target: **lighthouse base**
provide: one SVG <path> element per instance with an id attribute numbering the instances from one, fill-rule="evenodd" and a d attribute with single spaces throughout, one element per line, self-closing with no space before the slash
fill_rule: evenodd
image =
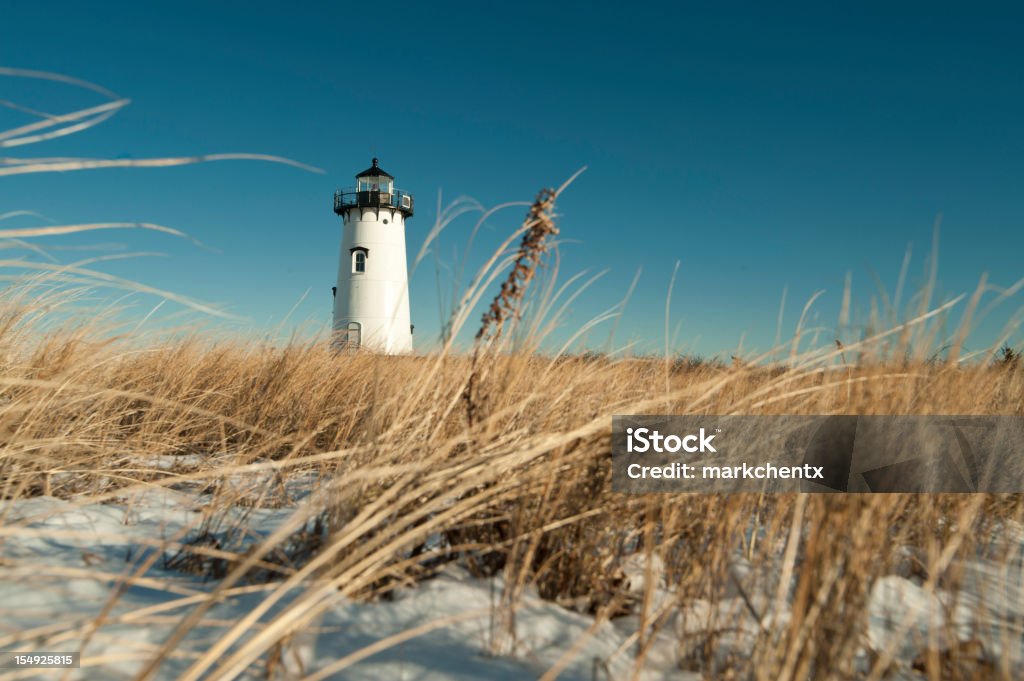
<path id="1" fill-rule="evenodd" d="M 340 351 L 363 351 L 381 354 L 395 355 L 412 353 L 413 349 L 411 326 L 408 334 L 396 333 L 393 325 L 383 320 L 367 320 L 362 322 L 351 321 L 338 324 L 332 333 L 331 342 L 331 347 Z"/>

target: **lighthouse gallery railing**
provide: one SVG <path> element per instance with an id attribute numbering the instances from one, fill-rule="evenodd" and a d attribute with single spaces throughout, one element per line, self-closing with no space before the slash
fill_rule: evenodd
<path id="1" fill-rule="evenodd" d="M 414 209 L 414 199 L 410 193 L 399 190 L 394 190 L 390 192 L 369 190 L 358 190 L 354 187 L 335 191 L 334 198 L 334 213 L 340 213 L 349 208 L 354 207 L 383 208 L 392 208 L 400 210 L 411 216 Z"/>

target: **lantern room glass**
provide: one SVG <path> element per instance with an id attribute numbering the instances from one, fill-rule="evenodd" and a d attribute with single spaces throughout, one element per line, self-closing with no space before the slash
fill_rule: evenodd
<path id="1" fill-rule="evenodd" d="M 393 179 L 385 176 L 368 176 L 358 178 L 358 191 L 378 191 L 386 193 L 392 193 L 393 183 Z"/>

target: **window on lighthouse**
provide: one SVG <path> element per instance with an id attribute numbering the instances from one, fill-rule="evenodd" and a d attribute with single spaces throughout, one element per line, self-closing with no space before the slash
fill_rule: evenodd
<path id="1" fill-rule="evenodd" d="M 353 272 L 358 273 L 364 273 L 366 266 L 366 253 L 360 249 L 353 252 Z"/>

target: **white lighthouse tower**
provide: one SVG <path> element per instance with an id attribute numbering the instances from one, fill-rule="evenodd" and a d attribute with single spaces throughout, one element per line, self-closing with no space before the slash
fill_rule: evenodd
<path id="1" fill-rule="evenodd" d="M 361 347 L 390 355 L 412 352 L 412 329 L 410 315 L 405 237 L 405 220 L 413 214 L 414 202 L 411 194 L 395 189 L 394 177 L 379 167 L 377 158 L 373 158 L 371 167 L 357 174 L 355 187 L 338 191 L 334 195 L 334 212 L 342 217 L 343 225 L 337 283 L 334 292 L 333 325 L 336 344 L 349 348 Z"/>

